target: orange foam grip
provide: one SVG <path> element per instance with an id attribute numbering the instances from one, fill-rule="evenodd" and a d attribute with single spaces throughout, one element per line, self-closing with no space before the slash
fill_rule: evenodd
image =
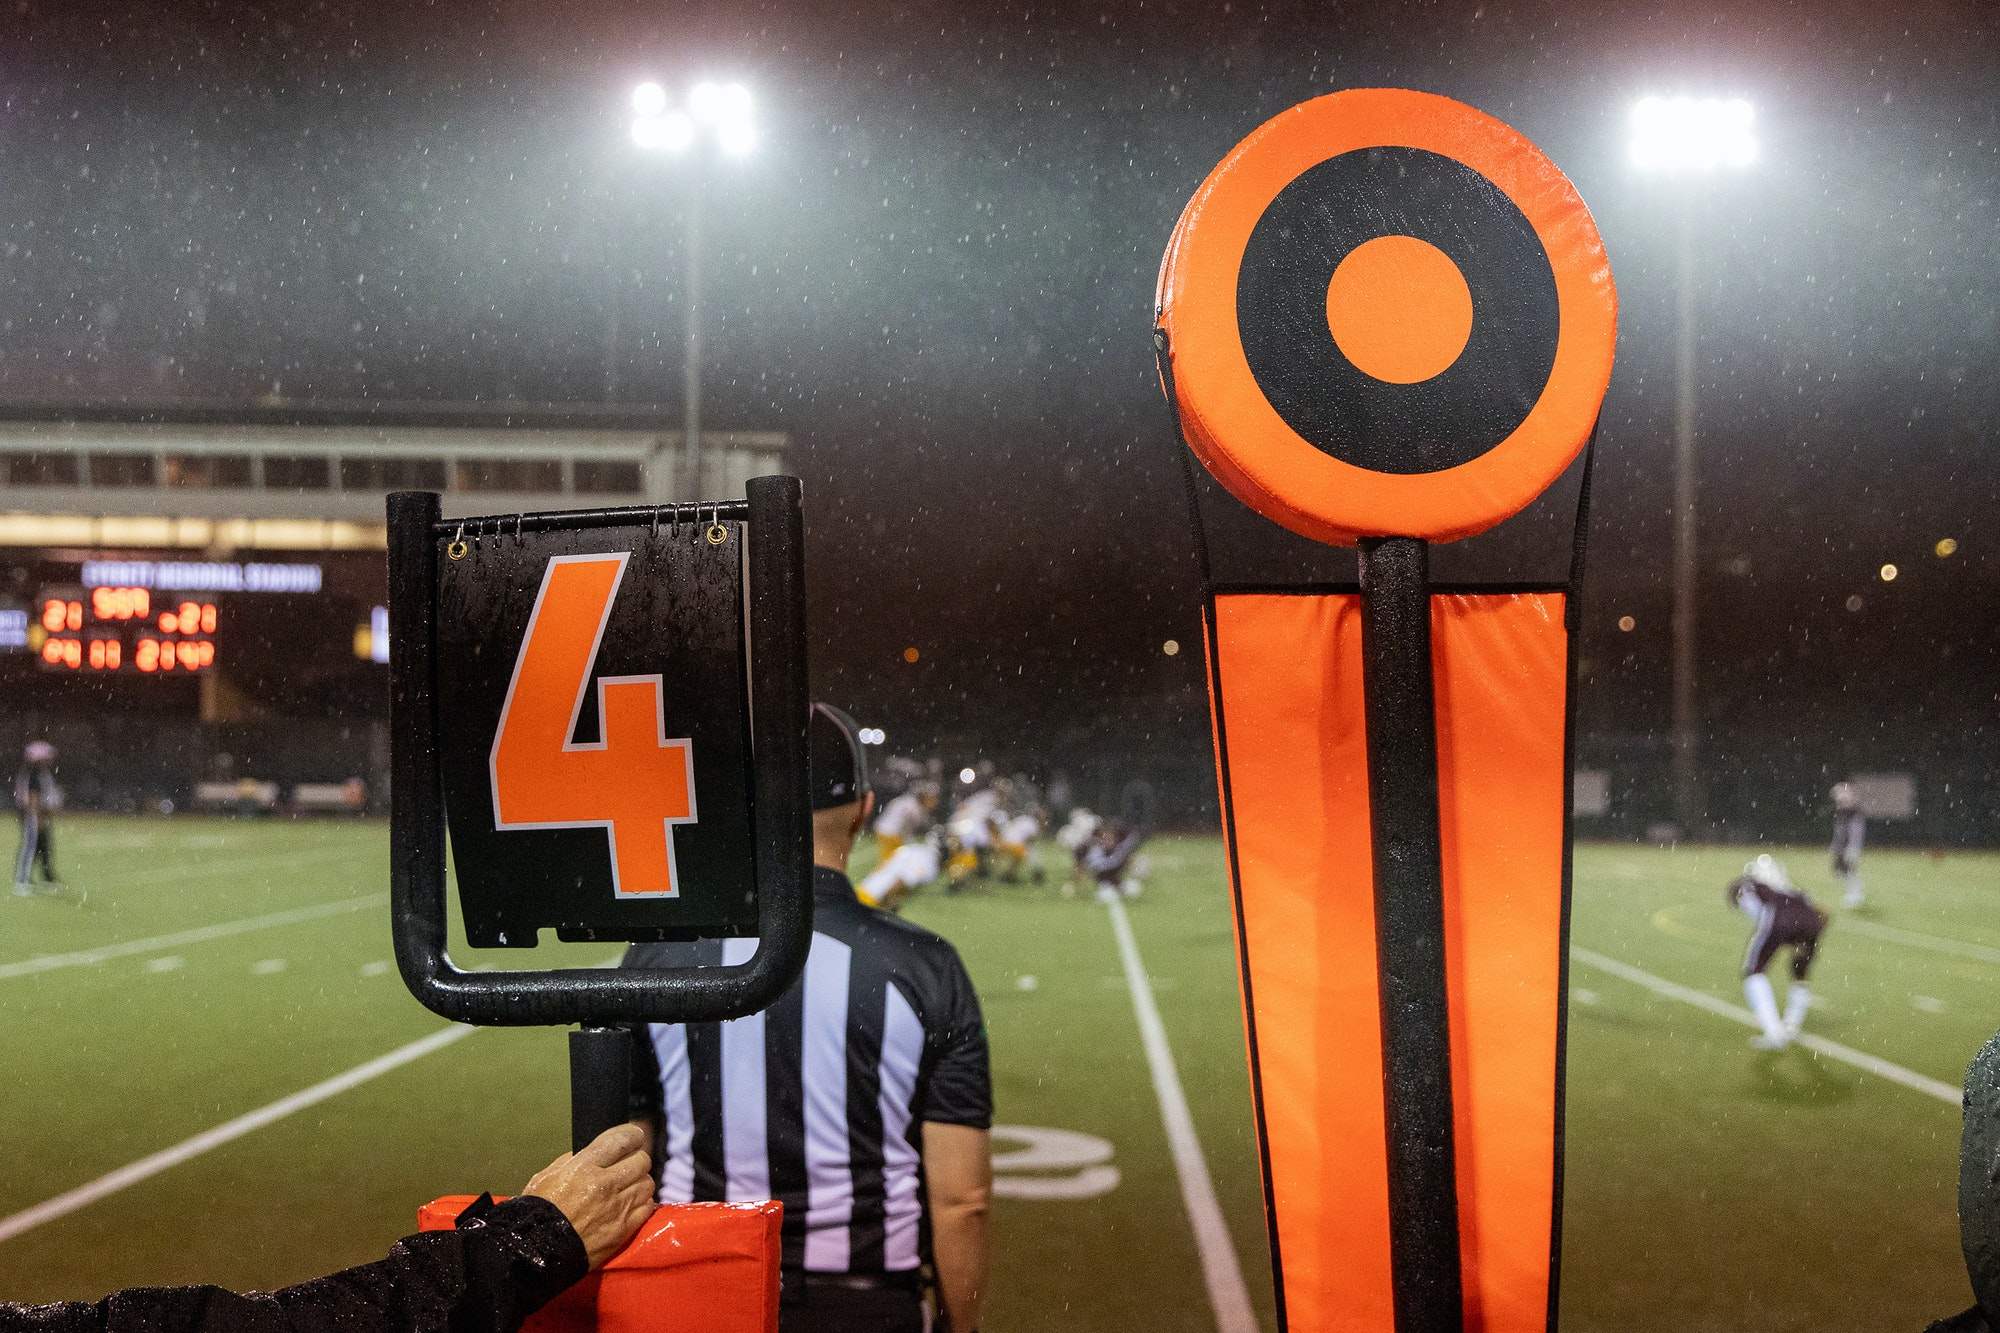
<path id="1" fill-rule="evenodd" d="M 527 1320 L 523 1333 L 775 1333 L 778 1324 L 781 1203 L 769 1202 L 661 1204 L 623 1251 Z M 417 1214 L 421 1231 L 450 1229 L 476 1195 L 449 1195 L 422 1206 Z"/>

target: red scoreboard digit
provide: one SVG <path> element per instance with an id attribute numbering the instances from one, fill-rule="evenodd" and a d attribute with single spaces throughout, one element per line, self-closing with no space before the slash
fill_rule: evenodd
<path id="1" fill-rule="evenodd" d="M 36 601 L 36 627 L 42 632 L 37 652 L 43 670 L 62 672 L 137 672 L 141 674 L 200 673 L 214 666 L 218 609 L 213 600 L 155 594 L 145 587 L 44 587 Z"/>

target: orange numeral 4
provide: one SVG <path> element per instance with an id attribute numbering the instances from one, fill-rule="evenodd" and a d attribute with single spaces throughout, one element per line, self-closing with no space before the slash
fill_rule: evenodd
<path id="1" fill-rule="evenodd" d="M 696 822 L 691 740 L 666 738 L 661 675 L 601 678 L 597 685 L 600 741 L 581 745 L 572 740 L 593 665 L 629 555 L 620 554 L 553 557 L 549 562 L 515 667 L 490 758 L 496 830 L 605 828 L 610 845 L 615 896 L 679 896 L 671 826 Z"/>

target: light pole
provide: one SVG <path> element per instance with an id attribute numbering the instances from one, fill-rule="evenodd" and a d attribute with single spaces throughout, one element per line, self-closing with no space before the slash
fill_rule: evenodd
<path id="1" fill-rule="evenodd" d="M 1682 189 L 1676 199 L 1677 300 L 1674 489 L 1672 564 L 1672 780 L 1675 821 L 1685 835 L 1693 831 L 1703 815 L 1698 757 L 1696 710 L 1697 546 L 1694 220 L 1689 189 Z M 1707 177 L 1718 171 L 1747 168 L 1756 158 L 1752 107 L 1742 99 L 1645 97 L 1633 109 L 1631 151 L 1633 164 L 1642 172 L 1676 178 Z"/>
<path id="2" fill-rule="evenodd" d="M 683 106 L 674 106 L 662 84 L 644 82 L 633 91 L 632 141 L 642 150 L 684 159 L 708 147 L 727 157 L 742 158 L 754 148 L 757 140 L 750 93 L 743 84 L 706 81 L 693 85 Z M 701 236 L 700 191 L 698 183 L 686 191 L 683 390 L 684 420 L 683 500 L 699 499 L 701 480 Z"/>

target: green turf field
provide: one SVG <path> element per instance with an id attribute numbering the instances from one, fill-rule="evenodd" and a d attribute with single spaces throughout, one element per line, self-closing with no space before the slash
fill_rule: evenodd
<path id="1" fill-rule="evenodd" d="M 387 967 L 386 828 L 379 824 L 77 819 L 59 828 L 60 861 L 88 897 L 0 898 L 0 1055 L 14 1071 L 0 1114 L 10 1169 L 0 1175 L 1 1219 L 440 1030 Z M 1801 1049 L 1761 1056 L 1730 1021 L 1579 963 L 1573 977 L 1563 1303 L 1565 1329 L 1911 1329 L 1969 1302 L 1953 1220 L 1958 1112 L 1937 1098 Z M 482 1031 L 0 1243 L 0 1298 L 50 1300 L 136 1283 L 203 1281 L 264 1288 L 380 1254 L 429 1196 L 471 1189 L 510 1190 L 567 1144 L 566 1068 L 559 1031 Z M 1214 1326 L 1106 910 L 1047 888 L 998 886 L 913 904 L 908 914 L 957 941 L 981 990 L 992 1038 L 1000 1121 L 1096 1134 L 1114 1144 L 1118 1188 L 1084 1200 L 999 1200 L 991 1330 Z M 1951 1085 L 2000 1015 L 2000 855 L 1870 854 L 1871 907 L 1837 922 L 1823 949 L 1810 1032 Z M 1219 1196 L 1261 1316 L 1271 1312 L 1220 841 L 1158 839 L 1152 880 L 1130 914 Z M 1735 966 L 1747 925 L 1720 897 L 1743 852 L 1594 846 L 1578 850 L 1575 942 L 1649 974 L 1741 1005 Z M 1786 852 L 1796 878 L 1826 901 L 1834 895 L 1816 850 Z M 602 945 L 555 949 L 549 961 L 600 962 L 613 951 Z M 233 929 L 151 948 L 108 948 L 227 924 Z"/>

